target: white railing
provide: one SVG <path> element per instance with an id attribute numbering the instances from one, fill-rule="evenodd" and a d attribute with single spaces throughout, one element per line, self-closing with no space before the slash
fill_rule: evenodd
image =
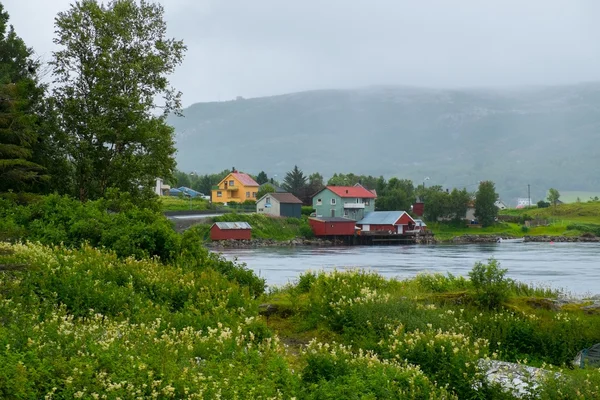
<path id="1" fill-rule="evenodd" d="M 363 203 L 357 203 L 347 202 L 345 203 L 344 204 L 344 208 L 349 209 L 363 209 L 365 208 L 365 204 Z"/>

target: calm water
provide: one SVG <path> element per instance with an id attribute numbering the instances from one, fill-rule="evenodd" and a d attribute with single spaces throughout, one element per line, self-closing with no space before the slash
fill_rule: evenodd
<path id="1" fill-rule="evenodd" d="M 277 285 L 295 281 L 304 270 L 325 270 L 355 268 L 371 269 L 387 277 L 411 277 L 423 271 L 447 273 L 466 276 L 476 261 L 484 261 L 493 256 L 500 262 L 502 267 L 508 269 L 508 276 L 519 281 L 561 289 L 575 295 L 600 294 L 600 243 L 502 243 L 497 244 L 384 246 L 319 248 L 310 247 L 284 248 L 228 249 L 222 252 L 227 259 L 243 262 L 266 280 L 269 285 Z"/>

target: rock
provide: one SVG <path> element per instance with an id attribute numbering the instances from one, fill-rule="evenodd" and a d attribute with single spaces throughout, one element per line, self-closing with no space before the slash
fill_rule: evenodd
<path id="1" fill-rule="evenodd" d="M 528 366 L 521 364 L 492 360 L 480 359 L 478 365 L 480 369 L 485 375 L 488 382 L 494 384 L 499 384 L 505 391 L 509 392 L 517 398 L 528 397 L 537 389 L 544 379 L 551 376 L 552 372 L 538 368 Z M 554 373 L 554 377 L 560 377 L 560 374 Z"/>
<path id="2" fill-rule="evenodd" d="M 581 307 L 582 310 L 587 314 L 596 314 L 600 313 L 600 303 L 595 303 L 593 304 Z"/>

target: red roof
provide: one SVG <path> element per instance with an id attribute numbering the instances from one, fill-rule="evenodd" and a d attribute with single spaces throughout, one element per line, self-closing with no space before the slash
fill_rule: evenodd
<path id="1" fill-rule="evenodd" d="M 230 174 L 233 175 L 242 185 L 247 186 L 259 186 L 259 184 L 247 174 L 238 172 L 234 172 Z"/>
<path id="2" fill-rule="evenodd" d="M 343 198 L 378 198 L 375 194 L 361 186 L 329 186 L 325 187 L 337 195 Z"/>

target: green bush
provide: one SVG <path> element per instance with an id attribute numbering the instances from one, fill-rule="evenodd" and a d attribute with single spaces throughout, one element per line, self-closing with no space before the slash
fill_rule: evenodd
<path id="1" fill-rule="evenodd" d="M 509 299 L 509 291 L 512 281 L 505 277 L 507 270 L 501 269 L 498 261 L 492 258 L 487 263 L 477 262 L 469 274 L 472 283 L 475 290 L 475 299 L 480 305 L 489 309 L 496 309 Z"/>
<path id="2" fill-rule="evenodd" d="M 524 233 L 528 233 L 529 231 L 529 227 L 528 227 L 524 225 L 521 226 L 521 231 Z"/>
<path id="3" fill-rule="evenodd" d="M 301 210 L 302 215 L 309 216 L 314 212 L 315 212 L 315 209 L 311 206 L 303 206 L 302 205 Z"/>

